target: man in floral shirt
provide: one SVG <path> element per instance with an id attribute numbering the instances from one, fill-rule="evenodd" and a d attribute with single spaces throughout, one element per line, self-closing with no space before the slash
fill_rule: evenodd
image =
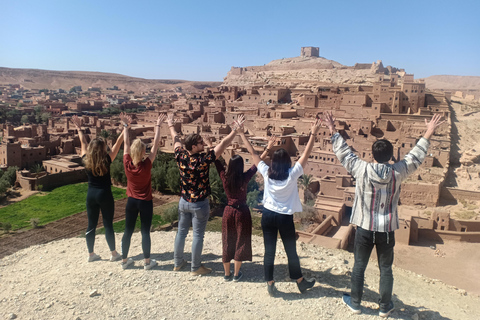
<path id="1" fill-rule="evenodd" d="M 206 225 L 209 217 L 210 209 L 208 197 L 210 193 L 209 170 L 210 166 L 224 151 L 231 144 L 237 132 L 234 130 L 226 137 L 213 149 L 207 152 L 204 151 L 205 142 L 201 136 L 195 133 L 188 135 L 185 139 L 185 146 L 184 148 L 174 128 L 174 119 L 173 114 L 169 114 L 167 121 L 174 144 L 175 159 L 180 170 L 181 186 L 182 196 L 179 203 L 179 217 L 178 230 L 175 241 L 174 248 L 174 271 L 178 271 L 185 267 L 187 263 L 183 257 L 185 243 L 185 239 L 191 225 L 193 229 L 192 255 L 191 270 L 192 275 L 199 275 L 211 273 L 211 269 L 204 267 L 201 263 L 201 255 L 203 247 L 203 242 Z M 242 115 L 236 121 L 240 126 L 245 121 Z M 236 129 L 240 128 L 237 124 Z"/>

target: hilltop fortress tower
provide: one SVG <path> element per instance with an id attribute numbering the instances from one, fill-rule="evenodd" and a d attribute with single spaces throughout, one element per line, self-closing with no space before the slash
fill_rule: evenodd
<path id="1" fill-rule="evenodd" d="M 319 47 L 301 47 L 301 57 L 319 57 Z"/>

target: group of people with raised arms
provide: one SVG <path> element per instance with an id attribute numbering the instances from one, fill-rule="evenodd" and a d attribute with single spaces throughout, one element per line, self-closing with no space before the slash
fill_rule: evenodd
<path id="1" fill-rule="evenodd" d="M 135 263 L 128 255 L 130 242 L 137 218 L 140 213 L 144 267 L 147 271 L 156 265 L 156 261 L 150 258 L 150 230 L 153 212 L 151 181 L 151 168 L 159 147 L 161 123 L 166 119 L 173 142 L 174 154 L 180 173 L 181 197 L 178 210 L 179 217 L 178 228 L 174 243 L 174 271 L 180 271 L 188 265 L 184 257 L 185 240 L 191 226 L 193 234 L 190 271 L 192 275 L 204 275 L 213 271 L 201 263 L 204 235 L 210 212 L 208 197 L 211 193 L 209 178 L 210 165 L 215 164 L 221 178 L 228 201 L 222 219 L 222 259 L 226 281 L 239 281 L 243 276 L 241 269 L 242 261 L 252 261 L 251 235 L 252 231 L 252 220 L 246 200 L 248 183 L 258 170 L 265 181 L 261 223 L 264 241 L 264 271 L 268 294 L 275 297 L 276 291 L 273 275 L 277 240 L 279 233 L 287 255 L 290 278 L 295 281 L 301 293 L 314 286 L 315 280 L 308 280 L 303 277 L 296 249 L 296 237 L 293 214 L 302 210 L 297 183 L 298 179 L 303 173 L 322 123 L 331 131 L 333 150 L 341 163 L 356 180 L 356 193 L 350 222 L 357 226 L 354 247 L 354 263 L 351 282 L 351 295 L 344 294 L 342 300 L 354 314 L 361 313 L 360 305 L 363 291 L 364 274 L 372 249 L 376 247 L 380 272 L 380 316 L 387 317 L 394 309 L 391 299 L 393 286 L 392 266 L 393 262 L 394 232 L 398 227 L 397 209 L 401 182 L 421 165 L 426 155 L 430 138 L 437 127 L 443 123 L 439 115 L 434 115 L 430 122 L 425 119 L 426 133 L 402 161 L 392 164 L 393 146 L 387 139 L 378 140 L 372 145 L 373 163 L 369 163 L 358 158 L 335 128 L 335 119 L 332 113 L 326 112 L 323 119 L 317 118 L 312 122 L 309 139 L 303 153 L 293 167 L 290 155 L 284 148 L 278 148 L 271 154 L 277 138 L 271 137 L 263 154 L 258 156 L 244 133 L 244 118 L 241 114 L 232 124 L 232 131 L 221 142 L 205 151 L 206 142 L 199 134 L 193 133 L 186 137 L 183 144 L 176 132 L 174 114 L 161 114 L 157 119 L 153 144 L 150 155 L 146 156 L 146 146 L 139 138 L 130 143 L 129 130 L 132 118 L 124 114 L 120 115 L 124 130 L 109 153 L 104 139 L 95 138 L 87 145 L 85 137 L 81 130 L 81 120 L 75 116 L 71 118 L 79 133 L 82 153 L 88 177 L 87 212 L 89 222 L 86 237 L 90 263 L 101 258 L 94 252 L 95 230 L 101 209 L 106 239 L 112 255 L 110 261 L 122 260 L 124 270 Z M 122 239 L 122 255 L 116 251 L 113 227 L 113 213 L 114 209 L 110 178 L 110 165 L 120 148 L 123 141 L 125 145 L 123 161 L 127 178 L 127 200 L 125 220 L 125 232 Z M 252 157 L 253 165 L 245 172 L 243 158 L 238 155 L 233 156 L 226 167 L 218 160 L 237 134 Z M 263 161 L 270 153 L 272 158 L 269 166 Z M 232 274 L 231 260 L 234 265 Z"/>

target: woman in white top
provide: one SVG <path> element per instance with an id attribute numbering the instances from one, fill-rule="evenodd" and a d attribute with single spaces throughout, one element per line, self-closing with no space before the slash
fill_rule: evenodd
<path id="1" fill-rule="evenodd" d="M 261 223 L 263 232 L 265 249 L 264 262 L 265 279 L 268 285 L 268 293 L 274 297 L 276 290 L 273 279 L 274 263 L 278 233 L 279 231 L 288 258 L 288 262 L 290 277 L 295 280 L 301 293 L 305 292 L 309 288 L 313 287 L 315 280 L 308 281 L 304 279 L 300 268 L 300 264 L 296 249 L 296 237 L 295 228 L 293 220 L 293 213 L 303 211 L 298 192 L 297 180 L 302 174 L 313 147 L 316 134 L 320 131 L 321 119 L 316 119 L 312 124 L 310 137 L 304 152 L 298 161 L 293 167 L 290 156 L 286 150 L 282 148 L 275 151 L 272 156 L 272 162 L 270 167 L 257 155 L 241 129 L 240 133 L 241 137 L 248 151 L 252 154 L 253 162 L 258 168 L 264 179 L 264 191 L 263 204 L 264 208 Z"/>

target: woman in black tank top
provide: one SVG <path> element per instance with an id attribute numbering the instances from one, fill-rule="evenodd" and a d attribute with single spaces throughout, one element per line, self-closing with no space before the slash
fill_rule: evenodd
<path id="1" fill-rule="evenodd" d="M 86 241 L 89 254 L 88 259 L 88 263 L 100 259 L 100 256 L 94 252 L 95 232 L 101 210 L 105 232 L 105 237 L 111 253 L 110 261 L 116 261 L 121 259 L 121 255 L 115 250 L 115 238 L 113 228 L 114 206 L 114 201 L 111 188 L 110 165 L 115 158 L 123 142 L 123 130 L 110 152 L 107 151 L 107 143 L 101 138 L 96 138 L 92 140 L 87 144 L 85 135 L 81 129 L 82 120 L 77 116 L 73 116 L 71 120 L 78 131 L 81 144 L 81 154 L 86 170 L 88 178 L 88 189 L 86 202 L 88 221 L 88 227 L 86 233 Z"/>

